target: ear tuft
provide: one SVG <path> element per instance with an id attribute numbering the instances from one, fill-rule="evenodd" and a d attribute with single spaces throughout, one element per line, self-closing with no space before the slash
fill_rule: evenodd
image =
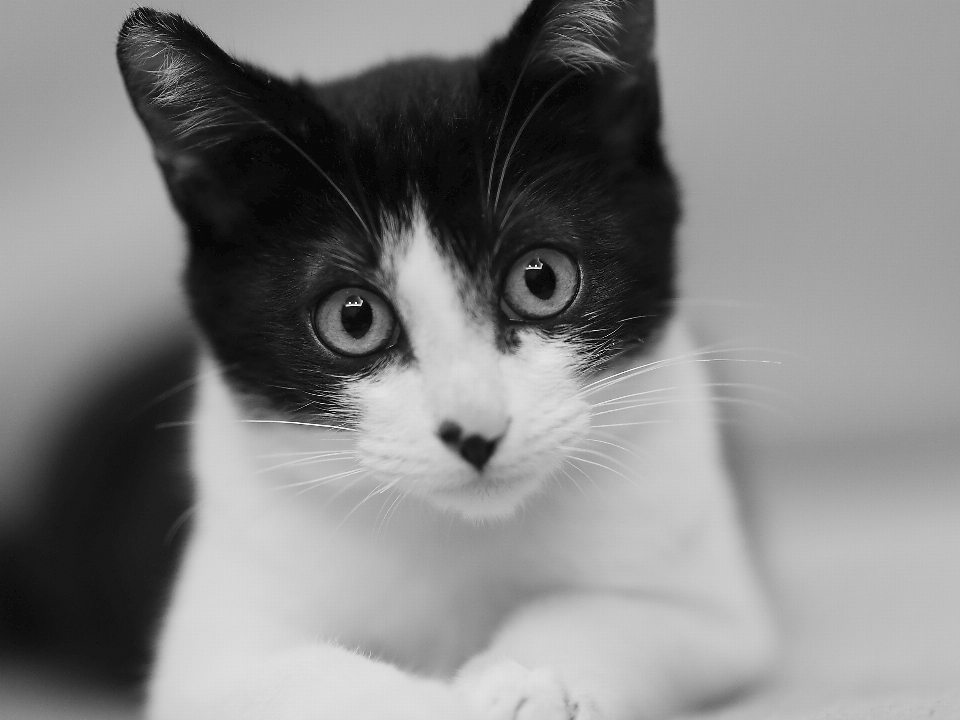
<path id="1" fill-rule="evenodd" d="M 290 177 L 302 167 L 297 158 L 313 163 L 291 128 L 305 127 L 307 116 L 301 97 L 285 82 L 247 64 L 239 62 L 219 48 L 207 35 L 178 15 L 141 8 L 131 13 L 120 30 L 116 55 L 126 87 L 135 108 L 148 133 L 175 206 L 190 227 L 194 238 L 235 238 L 242 229 L 269 216 L 272 223 L 291 208 Z M 309 116 L 317 120 L 318 111 Z"/>
<path id="2" fill-rule="evenodd" d="M 178 15 L 163 13 L 147 8 L 139 8 L 130 14 L 120 30 L 117 47 L 117 58 L 130 96 L 159 151 L 214 145 L 229 137 L 222 129 L 254 123 L 257 117 L 243 110 L 244 93 L 237 83 L 247 73 L 243 67 L 221 50 L 201 31 Z"/>
<path id="3" fill-rule="evenodd" d="M 536 62 L 555 62 L 582 74 L 607 69 L 626 71 L 639 60 L 647 60 L 652 48 L 653 26 L 653 4 L 648 0 L 558 0 L 548 8 L 542 20 L 532 60 Z M 623 38 L 630 38 L 632 52 L 624 53 Z"/>

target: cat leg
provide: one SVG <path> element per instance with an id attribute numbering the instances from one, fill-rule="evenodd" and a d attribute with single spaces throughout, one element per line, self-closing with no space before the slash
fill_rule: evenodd
<path id="1" fill-rule="evenodd" d="M 157 656 L 148 690 L 147 720 L 458 720 L 469 716 L 464 702 L 448 682 L 415 676 L 336 642 L 337 630 L 310 622 L 321 612 L 324 604 L 311 594 L 308 584 L 298 584 L 290 579 L 303 575 L 302 566 L 289 560 L 296 549 L 287 549 L 285 558 L 268 549 L 270 533 L 229 534 L 201 522 L 195 529 L 159 640 Z"/>
<path id="2" fill-rule="evenodd" d="M 168 657 L 165 666 L 152 682 L 146 717 L 150 720 L 207 720 L 214 718 L 245 720 L 461 720 L 470 716 L 462 698 L 445 682 L 412 676 L 392 666 L 335 646 L 316 644 L 268 652 L 245 651 L 222 653 L 213 648 L 196 647 L 190 657 Z"/>
<path id="3" fill-rule="evenodd" d="M 506 620 L 487 651 L 467 664 L 456 681 L 475 708 L 489 708 L 486 720 L 630 720 L 656 718 L 722 699 L 758 679 L 770 664 L 772 642 L 763 617 L 663 599 L 597 594 L 572 594 L 545 598 L 523 607 Z M 513 713 L 503 713 L 502 706 L 512 703 Z"/>

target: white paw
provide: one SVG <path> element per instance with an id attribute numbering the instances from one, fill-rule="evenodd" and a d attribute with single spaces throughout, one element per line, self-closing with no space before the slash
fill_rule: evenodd
<path id="1" fill-rule="evenodd" d="M 472 711 L 474 720 L 601 720 L 590 702 L 577 698 L 572 698 L 552 671 L 546 668 L 530 670 L 512 660 L 498 660 L 479 669 L 468 668 L 457 680 L 457 684 Z"/>

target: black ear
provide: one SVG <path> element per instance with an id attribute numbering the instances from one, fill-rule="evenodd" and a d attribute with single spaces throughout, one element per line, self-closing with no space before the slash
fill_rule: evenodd
<path id="1" fill-rule="evenodd" d="M 650 62 L 654 38 L 654 0 L 533 0 L 512 29 L 508 41 L 518 45 L 524 60 L 530 63 L 534 73 L 551 67 L 556 71 L 575 71 L 582 74 L 616 72 L 629 75 L 645 68 Z"/>
<path id="2" fill-rule="evenodd" d="M 535 124 L 534 114 L 551 115 L 554 137 L 560 137 L 566 128 L 582 140 L 589 135 L 613 157 L 630 159 L 642 165 L 659 163 L 659 99 L 654 58 L 654 0 L 532 0 L 506 37 L 492 47 L 481 66 L 481 84 L 496 109 L 507 114 L 505 125 L 521 123 L 528 118 Z"/>
<path id="3" fill-rule="evenodd" d="M 291 194 L 298 191 L 292 173 L 313 162 L 302 148 L 327 120 L 292 86 L 226 54 L 201 31 L 181 17 L 141 7 L 131 13 L 121 28 L 116 53 L 129 96 L 151 139 L 175 205 L 191 229 L 193 238 L 235 239 L 240 229 L 255 223 L 275 223 L 291 205 Z"/>

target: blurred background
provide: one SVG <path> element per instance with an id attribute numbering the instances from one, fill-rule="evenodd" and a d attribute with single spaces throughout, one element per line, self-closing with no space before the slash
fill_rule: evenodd
<path id="1" fill-rule="evenodd" d="M 923 692 L 958 684 L 960 667 L 960 295 L 960 3 L 931 0 L 675 0 L 658 4 L 658 47 L 668 148 L 684 188 L 685 219 L 681 228 L 683 308 L 702 339 L 745 361 L 719 367 L 722 380 L 756 386 L 723 412 L 734 424 L 751 509 L 790 641 L 782 670 L 785 685 Z M 0 538 L 23 526 L 36 504 L 45 460 L 74 408 L 96 387 L 185 330 L 188 322 L 178 283 L 185 245 L 147 143 L 124 94 L 113 56 L 115 35 L 131 4 L 112 0 L 0 0 Z M 281 1 L 157 0 L 155 7 L 184 13 L 229 51 L 283 74 L 328 78 L 411 53 L 453 55 L 476 52 L 509 27 L 525 0 Z M 47 686 L 16 664 L 0 666 L 0 717 L 36 717 Z"/>

